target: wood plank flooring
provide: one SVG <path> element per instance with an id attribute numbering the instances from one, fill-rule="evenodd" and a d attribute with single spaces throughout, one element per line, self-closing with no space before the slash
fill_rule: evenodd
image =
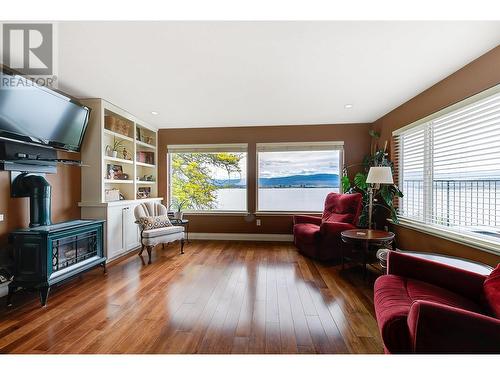
<path id="1" fill-rule="evenodd" d="M 193 241 L 185 247 L 185 255 L 180 255 L 176 244 L 153 250 L 153 264 L 145 265 L 135 253 L 111 265 L 105 277 L 99 268 L 51 290 L 47 307 L 41 309 L 36 293 L 24 292 L 15 295 L 13 308 L 0 307 L 0 353 L 300 353 L 382 353 L 382 344 L 373 312 L 372 282 L 362 281 L 360 272 L 355 269 L 340 271 L 340 266 L 320 264 L 298 254 L 293 245 L 288 243 Z"/>

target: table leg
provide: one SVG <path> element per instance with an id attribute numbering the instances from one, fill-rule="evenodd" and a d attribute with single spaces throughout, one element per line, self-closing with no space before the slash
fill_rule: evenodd
<path id="1" fill-rule="evenodd" d="M 344 260 L 344 247 L 347 245 L 343 242 L 342 241 L 341 248 L 341 269 L 343 270 L 345 269 Z"/>
<path id="2" fill-rule="evenodd" d="M 365 243 L 363 249 L 363 280 L 366 280 L 367 272 L 367 258 L 369 250 L 369 241 L 365 241 Z"/>

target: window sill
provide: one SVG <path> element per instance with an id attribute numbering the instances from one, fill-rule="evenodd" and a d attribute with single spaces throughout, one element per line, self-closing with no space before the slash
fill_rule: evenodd
<path id="1" fill-rule="evenodd" d="M 183 214 L 187 216 L 240 216 L 246 216 L 250 214 L 249 212 L 245 211 L 184 211 Z"/>
<path id="2" fill-rule="evenodd" d="M 258 211 L 254 213 L 257 216 L 280 216 L 301 215 L 320 215 L 323 213 L 320 211 L 314 212 L 294 211 Z"/>
<path id="3" fill-rule="evenodd" d="M 411 229 L 417 231 L 465 245 L 490 253 L 497 255 L 500 255 L 500 242 L 490 240 L 467 234 L 462 232 L 458 232 L 439 227 L 433 226 L 416 221 L 400 218 L 398 223 L 394 223 L 391 219 L 387 220 L 393 225 Z"/>

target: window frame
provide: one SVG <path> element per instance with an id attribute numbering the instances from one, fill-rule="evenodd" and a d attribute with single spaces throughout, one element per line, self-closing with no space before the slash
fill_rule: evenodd
<path id="1" fill-rule="evenodd" d="M 391 219 L 387 219 L 394 225 L 397 225 L 465 245 L 487 252 L 497 255 L 500 255 L 500 240 L 494 240 L 468 230 L 453 230 L 446 226 L 428 222 L 428 217 L 425 210 L 433 209 L 432 188 L 430 194 L 430 199 L 423 200 L 424 213 L 423 220 L 407 217 L 399 213 L 399 223 L 394 223 Z M 436 119 L 458 110 L 494 95 L 500 93 L 500 84 L 499 84 L 442 109 L 410 124 L 402 127 L 393 132 L 393 141 L 399 142 L 397 159 L 398 167 L 398 183 L 401 190 L 403 184 L 404 152 L 401 142 L 397 138 L 412 131 L 419 127 L 423 127 L 425 133 L 432 125 L 432 121 Z M 424 167 L 424 174 L 423 185 L 427 179 L 433 180 L 433 172 L 434 170 L 432 157 L 424 140 L 424 162 L 427 166 L 432 163 L 431 173 L 425 173 Z M 399 198 L 399 208 L 403 204 L 402 200 L 403 198 Z M 402 190 L 403 194 L 406 192 Z"/>
<path id="2" fill-rule="evenodd" d="M 184 152 L 188 153 L 199 152 L 244 152 L 246 155 L 246 174 L 245 178 L 247 182 L 246 186 L 245 203 L 245 210 L 183 210 L 183 213 L 190 215 L 216 215 L 239 216 L 246 216 L 250 212 L 249 207 L 249 193 L 248 176 L 249 160 L 248 143 L 228 143 L 226 144 L 175 144 L 167 145 L 167 165 L 168 189 L 167 208 L 169 208 L 172 202 L 172 189 L 171 185 L 172 181 L 172 164 L 171 159 L 173 153 L 179 153 Z"/>
<path id="3" fill-rule="evenodd" d="M 283 151 L 308 151 L 304 149 L 312 150 L 316 147 L 318 151 L 329 151 L 328 147 L 332 147 L 330 151 L 339 150 L 339 193 L 342 193 L 342 185 L 341 180 L 344 161 L 344 141 L 312 141 L 310 142 L 264 142 L 256 144 L 255 157 L 256 162 L 255 165 L 255 214 L 261 215 L 274 216 L 301 214 L 308 214 L 315 215 L 322 214 L 324 210 L 314 211 L 309 210 L 303 211 L 292 210 L 282 211 L 259 210 L 259 152 L 265 152 L 261 148 L 282 148 Z M 305 148 L 301 150 L 300 148 Z"/>

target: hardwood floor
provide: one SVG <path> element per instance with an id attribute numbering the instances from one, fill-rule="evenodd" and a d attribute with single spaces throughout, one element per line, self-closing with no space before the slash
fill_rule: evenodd
<path id="1" fill-rule="evenodd" d="M 153 251 L 153 264 L 147 265 L 135 254 L 109 266 L 107 275 L 96 269 L 70 282 L 52 289 L 47 308 L 41 308 L 35 293 L 25 292 L 16 294 L 13 308 L 0 307 L 0 353 L 382 353 L 382 345 L 373 311 L 372 283 L 363 282 L 359 270 L 352 269 L 341 272 L 339 266 L 323 265 L 299 255 L 292 244 L 280 243 L 193 241 L 185 247 L 185 254 L 180 256 L 177 243 Z"/>

